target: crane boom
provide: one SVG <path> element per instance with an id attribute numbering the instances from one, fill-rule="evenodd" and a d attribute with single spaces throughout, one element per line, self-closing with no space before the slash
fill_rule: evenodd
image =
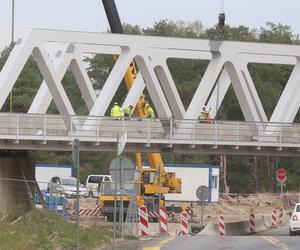
<path id="1" fill-rule="evenodd" d="M 150 194 L 164 193 L 181 193 L 181 180 L 175 177 L 175 173 L 169 173 L 165 172 L 163 163 L 162 158 L 160 153 L 147 153 L 150 169 L 160 170 L 160 182 L 164 188 L 159 188 L 154 185 L 149 185 L 148 188 L 146 186 L 146 193 Z M 124 33 L 123 29 L 117 9 L 116 5 L 114 0 L 102 0 L 109 24 L 112 33 L 117 33 L 121 34 Z M 134 60 L 132 61 L 125 75 L 124 80 L 128 91 L 129 91 L 137 75 L 137 71 Z M 135 115 L 142 118 L 146 118 L 146 111 L 144 108 L 144 104 L 145 100 L 143 94 L 139 99 L 135 109 Z M 136 153 L 136 163 L 139 170 L 142 170 L 142 158 L 140 153 Z M 117 55 L 113 57 L 117 60 Z"/>

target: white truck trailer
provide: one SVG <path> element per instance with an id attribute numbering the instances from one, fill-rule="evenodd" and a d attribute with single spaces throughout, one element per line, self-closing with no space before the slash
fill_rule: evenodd
<path id="1" fill-rule="evenodd" d="M 176 164 L 165 164 L 165 170 L 169 172 L 175 172 L 177 177 L 181 178 L 182 186 L 182 192 L 179 194 L 165 194 L 165 201 L 178 201 L 195 202 L 199 200 L 196 196 L 196 191 L 199 186 L 203 185 L 207 186 L 210 191 L 210 196 L 206 202 L 218 202 L 219 192 L 219 166 L 203 165 L 198 165 Z"/>
<path id="2" fill-rule="evenodd" d="M 71 177 L 72 175 L 73 165 L 65 165 L 45 164 L 36 164 L 35 167 L 35 174 L 36 180 L 38 183 L 39 187 L 41 191 L 47 190 L 48 183 L 50 182 L 51 178 L 55 176 L 60 177 Z"/>

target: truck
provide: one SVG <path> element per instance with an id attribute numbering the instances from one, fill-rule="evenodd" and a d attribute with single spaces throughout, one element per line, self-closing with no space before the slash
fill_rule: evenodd
<path id="1" fill-rule="evenodd" d="M 54 176 L 61 177 L 71 177 L 73 172 L 73 165 L 68 165 L 48 164 L 36 164 L 35 167 L 35 174 L 36 180 L 40 189 L 42 193 L 47 191 L 48 185 L 48 184 Z"/>
<path id="2" fill-rule="evenodd" d="M 192 202 L 196 202 L 199 200 L 196 196 L 196 191 L 199 186 L 203 185 L 207 186 L 210 192 L 210 195 L 206 202 L 218 202 L 219 192 L 219 166 L 209 165 L 202 165 L 180 164 L 165 164 L 165 168 L 167 171 L 171 171 L 175 172 L 178 177 L 182 179 L 182 186 L 181 193 L 177 194 L 165 194 L 165 202 L 169 201 L 171 202 L 175 201 Z"/>

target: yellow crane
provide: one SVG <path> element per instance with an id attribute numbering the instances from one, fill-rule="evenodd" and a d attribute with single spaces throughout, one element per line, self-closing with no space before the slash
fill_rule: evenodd
<path id="1" fill-rule="evenodd" d="M 166 172 L 164 166 L 161 155 L 160 153 L 147 153 L 147 156 L 150 169 L 144 169 L 142 163 L 142 157 L 140 152 L 135 154 L 137 169 L 139 172 L 138 182 L 140 185 L 138 197 L 137 197 L 139 205 L 145 204 L 145 196 L 157 199 L 158 196 L 169 193 L 181 193 L 181 179 L 176 177 L 174 172 Z M 102 0 L 112 33 L 123 33 L 123 29 L 120 20 L 114 0 Z M 124 77 L 124 81 L 128 91 L 129 91 L 133 84 L 137 75 L 137 72 L 134 61 L 132 61 Z M 147 118 L 147 113 L 145 109 L 145 97 L 143 94 L 139 99 L 139 100 L 136 106 L 134 115 L 141 118 Z M 115 199 L 111 196 L 101 195 L 100 198 L 100 205 L 105 206 L 106 201 L 111 201 Z M 124 198 L 125 204 L 131 198 L 125 196 Z M 118 56 L 113 56 L 116 61 Z M 120 197 L 115 198 L 120 201 Z"/>

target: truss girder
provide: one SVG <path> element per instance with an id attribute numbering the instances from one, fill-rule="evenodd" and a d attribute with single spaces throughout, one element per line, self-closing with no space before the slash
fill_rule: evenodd
<path id="1" fill-rule="evenodd" d="M 136 104 L 142 92 L 147 89 L 157 112 L 160 118 L 191 119 L 196 119 L 203 105 L 207 105 L 212 108 L 212 117 L 216 115 L 230 85 L 232 85 L 246 121 L 268 122 L 267 118 L 247 67 L 248 63 L 267 63 L 296 65 L 272 115 L 270 121 L 275 122 L 293 122 L 300 105 L 300 92 L 296 91 L 300 83 L 300 65 L 298 59 L 300 55 L 300 46 L 294 45 L 285 45 L 204 40 L 111 34 L 34 29 L 23 40 L 18 42 L 2 70 L 0 74 L 0 107 L 2 107 L 30 55 L 34 57 L 43 76 L 44 80 L 27 113 L 46 113 L 50 104 L 53 99 L 61 115 L 74 115 L 75 113 L 63 87 L 61 81 L 68 68 L 70 68 L 75 77 L 78 86 L 91 116 L 104 116 L 109 107 L 130 63 L 134 59 L 139 69 L 138 76 L 124 101 L 123 106 L 130 104 Z M 210 60 L 209 64 L 187 109 L 185 109 L 167 64 L 167 58 Z M 84 53 L 93 54 L 105 54 L 118 55 L 117 60 L 97 98 L 82 60 Z M 60 57 L 55 57 L 51 59 L 45 45 L 48 43 L 64 44 L 66 49 L 62 50 Z M 83 128 L 87 129 L 94 122 L 93 119 L 86 121 Z"/>

